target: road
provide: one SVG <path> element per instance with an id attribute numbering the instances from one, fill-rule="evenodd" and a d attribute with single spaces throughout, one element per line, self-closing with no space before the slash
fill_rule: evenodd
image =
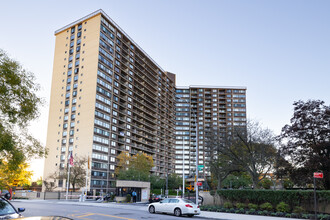
<path id="1" fill-rule="evenodd" d="M 97 203 L 87 202 L 89 203 L 70 202 L 55 200 L 20 200 L 18 201 L 12 201 L 12 204 L 17 208 L 24 208 L 27 210 L 21 214 L 25 217 L 38 216 L 49 216 L 51 215 L 68 217 L 73 219 L 94 220 L 119 220 L 117 219 L 126 220 L 151 219 L 171 220 L 190 219 L 192 218 L 186 217 L 176 217 L 171 215 L 161 214 L 150 214 L 147 210 L 147 204 L 129 204 L 103 203 Z M 195 216 L 191 219 L 203 219 Z"/>

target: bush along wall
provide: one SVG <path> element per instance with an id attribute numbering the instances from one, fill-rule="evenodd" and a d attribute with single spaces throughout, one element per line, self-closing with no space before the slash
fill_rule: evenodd
<path id="1" fill-rule="evenodd" d="M 216 193 L 226 201 L 222 206 L 201 206 L 201 210 L 206 211 L 210 211 L 256 215 L 273 216 L 295 218 L 311 219 L 314 218 L 314 195 L 312 190 L 280 190 L 276 191 L 270 190 L 218 190 Z M 330 220 L 329 210 L 330 196 L 330 191 L 317 191 L 317 197 L 320 205 L 325 204 L 323 211 L 318 215 L 318 219 L 325 220 Z"/>
<path id="2" fill-rule="evenodd" d="M 230 201 L 234 203 L 252 203 L 260 205 L 267 202 L 272 204 L 274 206 L 278 205 L 281 202 L 285 201 L 292 209 L 297 206 L 300 206 L 304 204 L 309 204 L 313 205 L 314 195 L 312 190 L 218 190 L 217 194 Z M 330 204 L 330 190 L 323 191 L 317 191 L 318 202 L 324 202 Z"/>

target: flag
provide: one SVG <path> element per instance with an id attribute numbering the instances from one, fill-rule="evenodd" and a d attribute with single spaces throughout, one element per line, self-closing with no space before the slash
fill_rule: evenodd
<path id="1" fill-rule="evenodd" d="M 90 168 L 90 157 L 88 155 L 88 166 L 87 166 L 89 170 Z"/>
<path id="2" fill-rule="evenodd" d="M 74 166 L 73 157 L 72 150 L 71 152 L 71 156 L 70 154 L 69 162 L 70 166 L 74 167 L 72 166 Z"/>

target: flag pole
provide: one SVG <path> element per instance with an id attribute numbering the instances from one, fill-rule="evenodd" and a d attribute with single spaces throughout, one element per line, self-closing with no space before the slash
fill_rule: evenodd
<path id="1" fill-rule="evenodd" d="M 90 160 L 89 155 L 88 153 L 88 157 L 86 171 L 86 175 L 85 188 L 85 192 L 87 197 L 87 193 L 88 181 L 88 172 L 89 168 L 90 164 L 89 166 Z"/>
<path id="2" fill-rule="evenodd" d="M 68 175 L 67 180 L 66 184 L 67 182 L 66 186 L 67 184 L 66 189 L 66 201 L 68 199 L 68 195 L 69 185 L 70 169 L 71 166 L 69 162 L 68 165 Z"/>

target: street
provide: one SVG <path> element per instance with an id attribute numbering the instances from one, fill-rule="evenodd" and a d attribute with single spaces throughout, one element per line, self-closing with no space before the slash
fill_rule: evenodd
<path id="1" fill-rule="evenodd" d="M 12 201 L 12 204 L 17 208 L 25 208 L 26 210 L 21 214 L 25 217 L 38 216 L 52 216 L 50 215 L 63 216 L 68 217 L 73 219 L 96 220 L 100 219 L 109 220 L 122 219 L 126 220 L 141 219 L 163 219 L 161 220 L 174 219 L 178 220 L 181 219 L 192 219 L 187 217 L 176 217 L 171 215 L 161 214 L 150 214 L 147 210 L 147 204 L 127 204 L 105 203 L 99 203 L 91 202 L 85 203 L 61 201 L 57 200 L 20 200 L 18 201 Z M 193 219 L 202 219 L 197 216 L 196 215 Z"/>

